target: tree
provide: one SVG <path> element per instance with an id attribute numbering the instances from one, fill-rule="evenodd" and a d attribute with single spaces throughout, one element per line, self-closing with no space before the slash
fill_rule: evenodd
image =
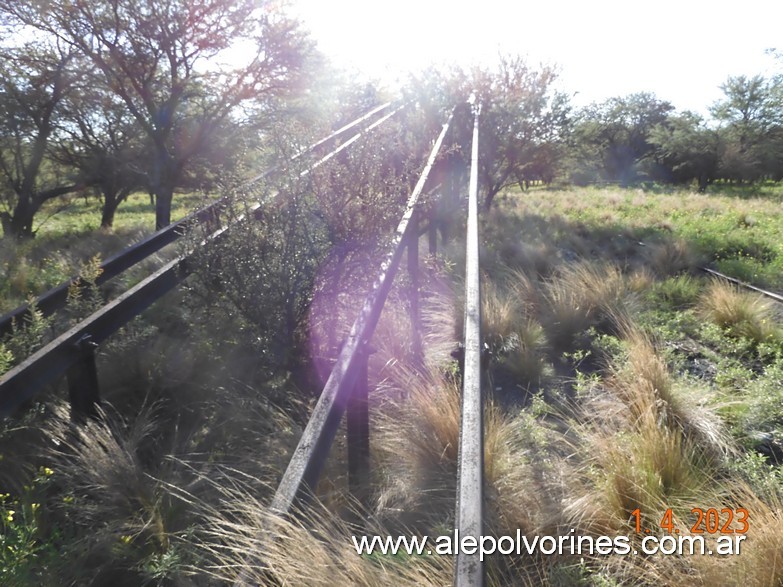
<path id="1" fill-rule="evenodd" d="M 294 86 L 310 45 L 294 21 L 275 9 L 275 3 L 253 0 L 32 0 L 22 3 L 15 0 L 0 0 L 0 8 L 21 22 L 53 36 L 88 58 L 102 75 L 106 85 L 124 104 L 149 142 L 149 159 L 146 166 L 147 184 L 156 198 L 156 227 L 169 225 L 172 196 L 188 166 L 209 141 L 213 131 L 228 119 L 240 104 L 285 92 Z M 240 68 L 229 65 L 230 60 L 240 54 L 250 56 Z"/>
<path id="2" fill-rule="evenodd" d="M 716 119 L 731 126 L 736 133 L 742 150 L 750 148 L 752 142 L 772 124 L 776 117 L 770 100 L 771 92 L 770 84 L 760 74 L 750 78 L 743 76 L 731 76 L 720 87 L 726 97 L 712 106 L 711 113 Z"/>
<path id="3" fill-rule="evenodd" d="M 63 108 L 60 132 L 53 149 L 53 158 L 62 164 L 73 169 L 82 185 L 96 189 L 102 198 L 101 229 L 111 229 L 117 208 L 133 191 L 146 187 L 145 176 L 143 172 L 145 143 L 138 124 L 123 102 L 101 85 L 87 63 L 84 74 L 76 91 L 70 93 Z"/>
<path id="4" fill-rule="evenodd" d="M 698 180 L 699 191 L 705 192 L 707 185 L 717 178 L 719 155 L 720 137 L 718 132 L 706 126 L 700 116 L 689 111 L 679 115 L 671 116 L 662 124 L 657 125 L 650 131 L 649 142 L 656 147 L 657 156 L 669 171 L 671 180 L 678 183 L 687 183 L 693 180 Z"/>
<path id="5" fill-rule="evenodd" d="M 479 147 L 480 151 L 480 182 L 483 186 L 485 207 L 489 208 L 495 195 L 502 189 L 516 183 L 523 187 L 531 180 L 551 181 L 554 177 L 560 160 L 568 126 L 569 107 L 567 97 L 552 90 L 552 85 L 556 78 L 556 71 L 551 67 L 532 68 L 520 57 L 502 57 L 496 71 L 487 70 L 474 72 L 471 82 L 481 106 Z"/>
<path id="6" fill-rule="evenodd" d="M 711 113 L 722 125 L 722 132 L 726 141 L 726 148 L 721 159 L 721 174 L 728 179 L 743 181 L 754 181 L 766 176 L 777 177 L 781 175 L 780 159 L 783 155 L 781 139 L 781 130 L 783 126 L 783 84 L 779 78 L 768 79 L 757 75 L 752 77 L 740 76 L 729 77 L 721 87 L 725 97 L 712 106 Z"/>
<path id="7" fill-rule="evenodd" d="M 33 237 L 33 218 L 45 202 L 76 190 L 78 185 L 61 176 L 61 171 L 49 158 L 52 137 L 56 130 L 58 115 L 66 98 L 72 90 L 75 74 L 71 67 L 73 55 L 69 49 L 43 43 L 39 43 L 4 49 L 0 55 L 0 153 L 0 176 L 2 180 L 0 195 L 4 209 L 0 214 L 4 236 Z"/>
<path id="8" fill-rule="evenodd" d="M 471 109 L 464 106 L 470 95 L 475 94 L 477 104 L 481 104 L 479 150 L 479 181 L 485 207 L 489 208 L 496 194 L 504 188 L 517 183 L 524 187 L 531 180 L 551 181 L 555 176 L 563 156 L 568 127 L 570 107 L 566 96 L 554 91 L 552 86 L 558 74 L 551 67 L 533 68 L 519 56 L 502 56 L 496 68 L 480 68 L 469 71 L 456 68 L 446 71 L 431 69 L 412 81 L 406 93 L 418 102 L 423 112 L 422 123 L 429 133 L 436 133 L 447 112 L 458 105 L 452 131 L 444 146 L 445 170 L 437 170 L 452 184 L 466 180 L 469 167 L 472 120 Z"/>
<path id="9" fill-rule="evenodd" d="M 574 129 L 574 142 L 578 163 L 583 169 L 592 167 L 602 179 L 620 182 L 626 185 L 651 174 L 643 168 L 655 154 L 654 146 L 649 139 L 652 129 L 667 122 L 668 117 L 674 109 L 670 103 L 657 99 L 652 93 L 639 93 L 624 97 L 617 97 L 584 108 L 577 117 Z"/>

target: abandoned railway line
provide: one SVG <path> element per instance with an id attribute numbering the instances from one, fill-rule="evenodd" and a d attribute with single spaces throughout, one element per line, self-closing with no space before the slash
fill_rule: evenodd
<path id="1" fill-rule="evenodd" d="M 423 224 L 418 202 L 425 189 L 433 189 L 431 173 L 455 117 L 453 111 L 444 123 L 412 191 L 389 248 L 389 252 L 340 353 L 272 501 L 271 510 L 284 516 L 304 508 L 318 480 L 343 415 L 347 410 L 348 464 L 351 488 L 357 491 L 367 482 L 369 463 L 369 436 L 367 367 L 369 343 L 405 251 L 412 285 L 412 336 L 421 347 L 418 311 L 418 244 Z M 194 271 L 187 251 L 168 263 L 27 358 L 0 378 L 0 414 L 8 416 L 66 373 L 72 413 L 78 418 L 96 416 L 100 398 L 95 350 L 101 343 L 190 275 Z M 478 256 L 478 115 L 480 108 L 475 108 L 468 208 L 468 242 L 465 328 L 463 428 L 460 443 L 460 468 L 456 526 L 462 534 L 481 534 L 483 521 L 483 446 L 479 263 Z M 221 211 L 228 203 L 222 199 L 157 232 L 103 262 L 96 286 L 104 283 L 178 239 L 197 226 L 217 227 L 197 246 L 208 246 L 232 226 L 220 224 Z M 383 104 L 309 147 L 306 154 L 318 154 L 315 162 L 299 175 L 305 175 L 345 150 L 407 106 Z M 454 579 L 458 586 L 481 585 L 484 581 L 483 563 L 476 556 L 458 555 Z M 69 289 L 79 285 L 77 276 L 40 296 L 32 306 L 49 316 L 64 307 Z M 0 318 L 0 332 L 9 334 L 29 317 L 32 305 L 24 305 Z M 259 201 L 249 207 L 250 214 L 263 214 L 265 203 Z M 274 168 L 248 181 L 251 185 L 275 172 Z M 234 221 L 245 221 L 244 213 Z"/>
<path id="2" fill-rule="evenodd" d="M 444 187 L 435 169 L 448 141 L 455 141 L 455 117 L 462 116 L 459 124 L 472 127 L 469 142 L 459 147 L 470 154 L 466 186 L 460 183 L 458 197 L 465 227 L 464 303 L 462 357 L 459 376 L 461 397 L 453 529 L 462 536 L 483 536 L 487 530 L 485 459 L 485 408 L 487 393 L 484 326 L 479 225 L 480 104 L 471 99 L 469 106 L 459 105 L 448 113 L 437 134 L 429 139 L 429 150 L 388 243 L 381 265 L 371 269 L 374 284 L 355 308 L 355 319 L 337 355 L 268 507 L 281 518 L 302 516 L 308 511 L 344 418 L 346 430 L 348 488 L 358 503 L 362 501 L 371 478 L 371 408 L 368 366 L 373 336 L 404 258 L 407 263 L 407 299 L 410 327 L 406 340 L 420 360 L 422 350 L 419 241 L 427 237 L 433 255 L 437 247 L 437 223 L 431 211 L 424 212 L 422 201 Z M 102 263 L 99 286 L 197 229 L 203 234 L 191 247 L 28 357 L 0 378 L 0 417 L 10 417 L 66 375 L 70 406 L 76 423 L 99 416 L 100 388 L 96 357 L 98 346 L 194 273 L 194 250 L 212 246 L 238 224 L 262 217 L 277 195 L 273 194 L 267 200 L 254 202 L 234 216 L 226 214 L 230 202 L 224 198 L 131 246 Z M 412 104 L 384 103 L 295 155 L 294 160 L 304 168 L 295 172 L 301 178 L 350 149 Z M 487 572 L 481 553 L 467 554 L 458 549 L 453 564 L 453 583 L 458 586 L 485 585 Z M 76 277 L 40 296 L 33 306 L 45 315 L 54 314 L 65 305 L 69 289 L 80 286 Z M 0 334 L 9 335 L 29 318 L 31 306 L 24 305 L 0 318 Z M 708 268 L 701 268 L 704 272 L 780 302 L 783 296 L 745 283 Z M 555 304 L 555 279 L 543 280 L 545 292 L 540 298 Z M 277 167 L 248 180 L 249 185 L 285 171 Z M 579 275 L 580 287 L 606 285 Z M 239 569 L 236 585 L 253 583 Z M 600 277 L 612 281 L 612 272 Z"/>

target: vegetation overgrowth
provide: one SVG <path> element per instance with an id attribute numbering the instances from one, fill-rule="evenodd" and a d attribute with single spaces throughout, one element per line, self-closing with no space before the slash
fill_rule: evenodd
<path id="1" fill-rule="evenodd" d="M 773 555 L 782 540 L 779 460 L 783 457 L 783 417 L 779 405 L 783 342 L 779 310 L 761 298 L 699 272 L 698 264 L 723 261 L 709 246 L 728 225 L 720 216 L 694 225 L 702 210 L 718 210 L 729 216 L 752 209 L 762 230 L 737 234 L 771 250 L 779 216 L 750 199 L 616 188 L 555 190 L 537 188 L 503 193 L 483 219 L 484 337 L 491 351 L 486 417 L 487 529 L 491 534 L 628 536 L 637 547 L 634 511 L 639 509 L 641 523 L 659 535 L 668 510 L 683 534 L 694 537 L 692 508 L 744 508 L 751 512 L 749 533 L 739 556 L 630 557 L 606 555 L 489 557 L 489 584 L 570 585 L 643 585 L 663 582 L 775 584 L 783 570 Z M 320 369 L 310 364 L 311 376 L 295 375 L 292 356 L 266 352 L 265 318 L 242 310 L 242 291 L 256 287 L 251 280 L 222 296 L 207 289 L 229 265 L 213 268 L 102 352 L 106 407 L 100 421 L 74 428 L 64 407 L 48 399 L 5 428 L 2 437 L 4 580 L 10 584 L 219 584 L 232 581 L 240 570 L 258 583 L 333 584 L 335 576 L 358 585 L 450 583 L 453 562 L 449 556 L 357 555 L 350 536 L 364 534 L 449 535 L 453 521 L 459 413 L 457 366 L 450 355 L 460 337 L 460 241 L 445 242 L 445 257 L 425 262 L 422 315 L 424 366 L 412 367 L 404 279 L 395 288 L 376 334 L 371 362 L 372 480 L 361 505 L 348 495 L 341 432 L 317 491 L 319 501 L 300 522 L 275 518 L 266 506 L 305 422 Z M 356 301 L 349 295 L 330 297 L 330 331 L 345 329 Z M 236 234 L 237 241 L 260 248 L 261 272 L 284 269 L 272 261 L 281 250 L 264 248 L 262 232 Z M 289 345 L 313 345 L 324 359 L 334 350 L 321 334 L 294 330 Z M 366 265 L 348 254 L 342 266 L 345 278 Z M 316 284 L 332 275 L 313 275 Z"/>
<path id="2" fill-rule="evenodd" d="M 11 585 L 216 585 L 235 583 L 324 585 L 449 584 L 453 570 L 452 556 L 357 554 L 350 537 L 364 534 L 436 536 L 453 532 L 460 408 L 459 342 L 462 326 L 463 208 L 472 118 L 464 99 L 473 91 L 481 105 L 479 179 L 482 208 L 483 333 L 487 351 L 485 431 L 486 531 L 493 535 L 627 537 L 635 548 L 644 532 L 699 537 L 692 508 L 750 512 L 747 540 L 737 556 L 624 556 L 593 553 L 488 557 L 489 585 L 779 584 L 783 579 L 783 403 L 783 332 L 780 305 L 700 272 L 705 265 L 760 286 L 783 291 L 783 107 L 783 76 L 729 77 L 707 120 L 644 92 L 578 108 L 555 85 L 558 69 L 503 55 L 493 68 L 426 70 L 400 91 L 409 108 L 322 166 L 305 174 L 312 158 L 297 156 L 317 139 L 396 95 L 373 83 L 349 80 L 330 66 L 279 2 L 187 0 L 97 0 L 85 3 L 0 1 L 0 223 L 0 313 L 78 273 L 89 289 L 72 288 L 66 310 L 52 319 L 37 311 L 0 344 L 1 374 L 165 259 L 191 249 L 195 274 L 101 346 L 97 354 L 103 402 L 96 419 L 75 420 L 62 400 L 65 384 L 55 384 L 0 424 L 0 583 Z M 286 520 L 268 510 L 271 497 L 378 266 L 427 152 L 449 111 L 455 113 L 451 133 L 432 171 L 420 216 L 438 242 L 439 256 L 421 256 L 421 356 L 415 356 L 410 334 L 409 277 L 399 275 L 370 346 L 371 478 L 356 496 L 347 491 L 344 429 L 339 432 L 309 510 Z M 234 225 L 208 247 L 194 247 L 210 230 L 202 226 L 100 291 L 95 285 L 101 259 L 208 201 L 202 193 L 227 197 L 223 221 Z M 244 180 L 275 164 L 281 171 L 249 186 Z M 241 46 L 244 63 L 223 58 Z"/>
<path id="3" fill-rule="evenodd" d="M 35 226 L 37 234 L 35 239 L 20 241 L 5 239 L 0 242 L 0 313 L 7 312 L 79 273 L 84 263 L 96 256 L 103 260 L 153 232 L 154 222 L 154 209 L 149 205 L 150 197 L 146 194 L 136 193 L 128 197 L 111 230 L 100 230 L 100 202 L 91 198 L 74 198 L 61 202 L 50 202 L 43 206 L 40 225 Z M 172 209 L 172 220 L 176 221 L 209 202 L 206 195 L 184 194 L 175 200 Z"/>

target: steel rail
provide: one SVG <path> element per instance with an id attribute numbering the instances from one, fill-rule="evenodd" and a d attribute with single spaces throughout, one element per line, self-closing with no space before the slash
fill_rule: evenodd
<path id="1" fill-rule="evenodd" d="M 81 356 L 79 342 L 87 335 L 93 343 L 100 343 L 178 284 L 188 272 L 183 270 L 183 257 L 171 261 L 141 282 L 30 356 L 0 378 L 0 418 L 8 416 L 24 402 L 33 398 L 43 387 L 59 378 L 73 365 L 79 361 Z"/>
<path id="2" fill-rule="evenodd" d="M 460 540 L 467 536 L 473 537 L 479 544 L 483 529 L 483 484 L 484 474 L 483 407 L 481 367 L 481 302 L 478 225 L 478 150 L 480 105 L 475 107 L 469 187 L 466 247 L 463 387 L 461 405 L 461 419 L 459 443 L 456 519 L 456 532 L 457 538 L 454 583 L 456 587 L 480 586 L 484 584 L 484 569 L 480 553 L 465 554 L 460 547 Z"/>
<path id="3" fill-rule="evenodd" d="M 716 277 L 723 279 L 741 287 L 754 291 L 783 304 L 783 295 L 778 294 L 758 287 L 751 284 L 729 276 L 712 269 L 705 267 L 700 267 L 701 270 Z"/>
<path id="4" fill-rule="evenodd" d="M 328 142 L 337 138 L 353 128 L 367 121 L 375 115 L 391 107 L 394 102 L 386 102 L 367 113 L 340 128 L 329 135 L 319 140 L 301 151 L 292 157 L 290 161 L 294 161 L 306 154 L 313 151 Z M 266 177 L 271 173 L 279 169 L 280 163 L 270 169 L 248 180 L 248 184 L 252 184 Z M 407 105 L 407 103 L 401 106 L 401 108 Z"/>
<path id="5" fill-rule="evenodd" d="M 111 256 L 100 265 L 100 273 L 94 283 L 100 286 L 184 235 L 189 228 L 216 218 L 221 210 L 227 203 L 227 198 L 222 198 L 161 229 Z M 69 290 L 73 285 L 81 282 L 79 276 L 74 276 L 57 286 L 38 296 L 32 304 L 23 304 L 0 317 L 0 337 L 11 333 L 29 319 L 33 306 L 45 316 L 53 314 L 66 304 Z M 392 106 L 393 102 L 387 102 L 349 123 L 294 155 L 292 161 L 297 159 L 340 137 L 352 129 L 365 123 L 378 114 Z M 245 182 L 245 185 L 253 185 L 280 169 L 280 163 Z M 341 145 L 339 150 L 330 154 L 332 156 L 344 149 L 347 142 L 354 143 L 363 132 L 359 132 Z M 404 104 L 396 109 L 395 113 L 408 104 Z M 377 121 L 370 126 L 377 127 Z M 383 120 L 388 119 L 388 114 Z"/>
<path id="6" fill-rule="evenodd" d="M 189 261 L 197 249 L 220 238 L 231 226 L 225 226 L 218 229 L 199 242 L 194 248 L 170 261 L 142 281 L 83 320 L 34 353 L 22 362 L 0 377 L 0 418 L 8 417 L 19 405 L 34 397 L 45 386 L 55 381 L 82 358 L 81 341 L 88 340 L 97 346 L 177 285 L 195 270 Z M 244 215 L 236 220 L 244 219 Z"/>
<path id="7" fill-rule="evenodd" d="M 45 386 L 55 381 L 83 358 L 83 342 L 88 339 L 91 344 L 99 344 L 169 291 L 195 270 L 188 262 L 196 250 L 219 238 L 232 226 L 248 218 L 248 213 L 242 213 L 226 225 L 212 232 L 192 249 L 169 262 L 142 281 L 59 336 L 0 377 L 0 418 L 6 417 L 27 400 L 31 399 Z M 303 178 L 349 146 L 347 142 L 318 160 L 298 175 Z M 351 144 L 387 120 L 407 105 L 402 105 L 349 139 Z M 263 206 L 264 202 L 258 201 L 248 206 L 248 212 L 254 213 Z M 267 201 L 276 197 L 277 193 L 269 197 Z"/>
<path id="8" fill-rule="evenodd" d="M 411 194 L 390 246 L 390 251 L 381 265 L 381 270 L 354 323 L 288 465 L 271 503 L 271 510 L 278 515 L 288 514 L 295 507 L 307 501 L 317 483 L 350 398 L 360 365 L 360 356 L 366 352 L 365 346 L 371 338 L 390 290 L 405 247 L 407 233 L 412 225 L 411 220 L 435 159 L 439 152 L 454 115 L 452 110 L 434 145 L 423 170 Z"/>

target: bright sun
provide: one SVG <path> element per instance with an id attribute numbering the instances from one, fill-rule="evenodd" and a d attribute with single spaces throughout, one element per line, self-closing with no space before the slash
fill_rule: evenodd
<path id="1" fill-rule="evenodd" d="M 653 4 L 639 4 L 618 0 L 598 0 L 589 3 L 558 0 L 511 4 L 503 0 L 486 0 L 474 5 L 460 5 L 444 0 L 401 0 L 380 5 L 359 0 L 294 0 L 291 11 L 310 29 L 321 50 L 339 64 L 391 83 L 431 63 L 454 63 L 467 67 L 476 63 L 492 64 L 500 52 L 526 55 L 530 61 L 560 65 L 563 89 L 579 93 L 575 100 L 580 103 L 641 91 L 652 91 L 683 109 L 704 110 L 721 95 L 718 87 L 729 75 L 769 73 L 773 63 L 763 52 L 779 40 L 779 23 L 783 17 L 783 3 L 749 0 L 743 3 L 742 13 L 754 18 L 753 26 L 736 26 L 737 12 L 679 0 L 661 0 Z"/>

